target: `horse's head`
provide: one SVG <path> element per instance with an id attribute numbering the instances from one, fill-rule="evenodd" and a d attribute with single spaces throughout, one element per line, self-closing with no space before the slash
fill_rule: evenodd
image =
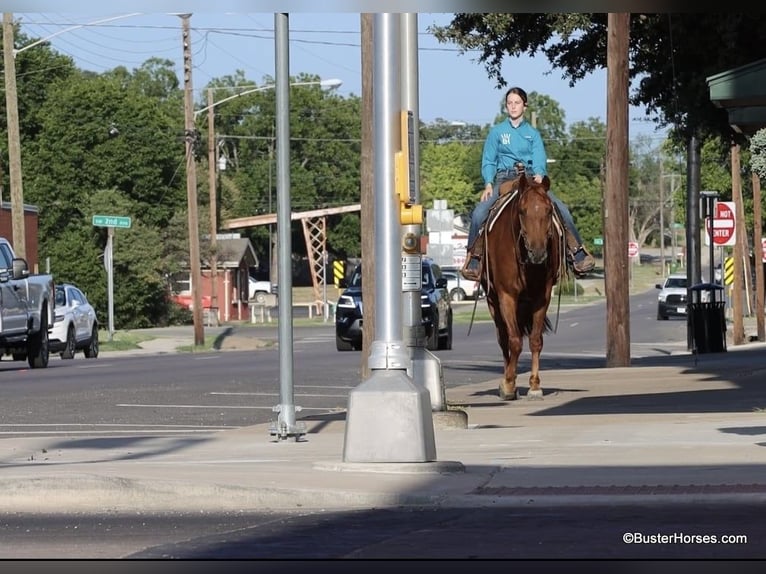
<path id="1" fill-rule="evenodd" d="M 549 242 L 553 231 L 553 204 L 547 192 L 550 187 L 550 181 L 548 176 L 544 176 L 542 182 L 538 183 L 522 174 L 519 179 L 518 186 L 519 193 L 518 204 L 518 210 L 521 229 L 521 235 L 527 254 L 527 262 L 531 264 L 542 264 L 546 263 Z"/>

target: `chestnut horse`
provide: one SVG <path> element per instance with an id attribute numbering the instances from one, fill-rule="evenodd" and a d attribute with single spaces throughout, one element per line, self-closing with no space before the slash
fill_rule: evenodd
<path id="1" fill-rule="evenodd" d="M 563 228 L 547 192 L 551 182 L 546 175 L 540 184 L 522 174 L 518 179 L 502 184 L 500 194 L 489 215 L 485 226 L 486 232 L 485 264 L 481 279 L 490 313 L 495 323 L 498 342 L 504 358 L 504 377 L 499 386 L 499 395 L 504 400 L 518 399 L 516 384 L 516 371 L 525 335 L 528 339 L 531 356 L 531 369 L 527 398 L 542 398 L 539 373 L 540 357 L 543 346 L 543 334 L 551 331 L 551 324 L 547 316 L 553 287 L 566 270 L 564 258 Z"/>

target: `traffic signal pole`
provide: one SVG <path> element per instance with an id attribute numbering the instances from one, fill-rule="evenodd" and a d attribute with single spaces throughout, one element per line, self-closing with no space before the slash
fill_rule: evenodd
<path id="1" fill-rule="evenodd" d="M 400 13 L 402 42 L 401 61 L 401 97 L 404 110 L 401 117 L 402 148 L 397 159 L 400 163 L 397 172 L 402 179 L 405 172 L 409 177 L 404 181 L 396 181 L 400 205 L 402 263 L 403 269 L 412 268 L 414 282 L 403 281 L 402 287 L 404 328 L 404 337 L 410 353 L 411 363 L 410 373 L 415 383 L 424 387 L 429 391 L 432 411 L 446 411 L 446 398 L 440 360 L 425 347 L 425 329 L 422 323 L 421 292 L 422 284 L 422 262 L 421 243 L 423 216 L 419 185 L 419 139 L 418 134 L 419 112 L 417 21 L 417 13 Z M 432 329 L 438 329 L 438 325 L 434 324 Z"/>

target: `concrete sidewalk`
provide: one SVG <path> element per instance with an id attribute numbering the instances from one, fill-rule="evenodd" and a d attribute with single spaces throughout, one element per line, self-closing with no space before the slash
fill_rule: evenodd
<path id="1" fill-rule="evenodd" d="M 384 507 L 401 505 L 455 507 L 463 506 L 661 503 L 669 501 L 766 501 L 766 344 L 752 343 L 721 353 L 701 355 L 680 354 L 625 368 L 542 371 L 543 400 L 499 401 L 496 380 L 447 389 L 448 404 L 467 413 L 467 429 L 442 424 L 449 414 L 434 413 L 437 461 L 409 463 L 344 463 L 345 412 L 303 418 L 307 432 L 301 441 L 273 439 L 267 425 L 187 436 L 53 437 L 0 439 L 0 506 L 7 511 L 58 512 L 233 510 Z M 526 374 L 519 377 L 522 394 L 526 391 Z"/>

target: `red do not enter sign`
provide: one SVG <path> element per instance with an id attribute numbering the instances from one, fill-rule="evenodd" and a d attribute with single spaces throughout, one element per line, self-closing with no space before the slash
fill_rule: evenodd
<path id="1" fill-rule="evenodd" d="M 637 242 L 632 242 L 632 241 L 628 243 L 628 254 L 630 258 L 636 257 L 639 253 L 639 246 Z"/>
<path id="2" fill-rule="evenodd" d="M 714 245 L 720 246 L 733 245 L 736 237 L 735 202 L 726 202 L 720 201 L 715 203 L 714 219 L 712 229 L 712 241 Z M 706 218 L 706 228 L 709 236 L 711 235 L 710 230 L 710 218 Z"/>

